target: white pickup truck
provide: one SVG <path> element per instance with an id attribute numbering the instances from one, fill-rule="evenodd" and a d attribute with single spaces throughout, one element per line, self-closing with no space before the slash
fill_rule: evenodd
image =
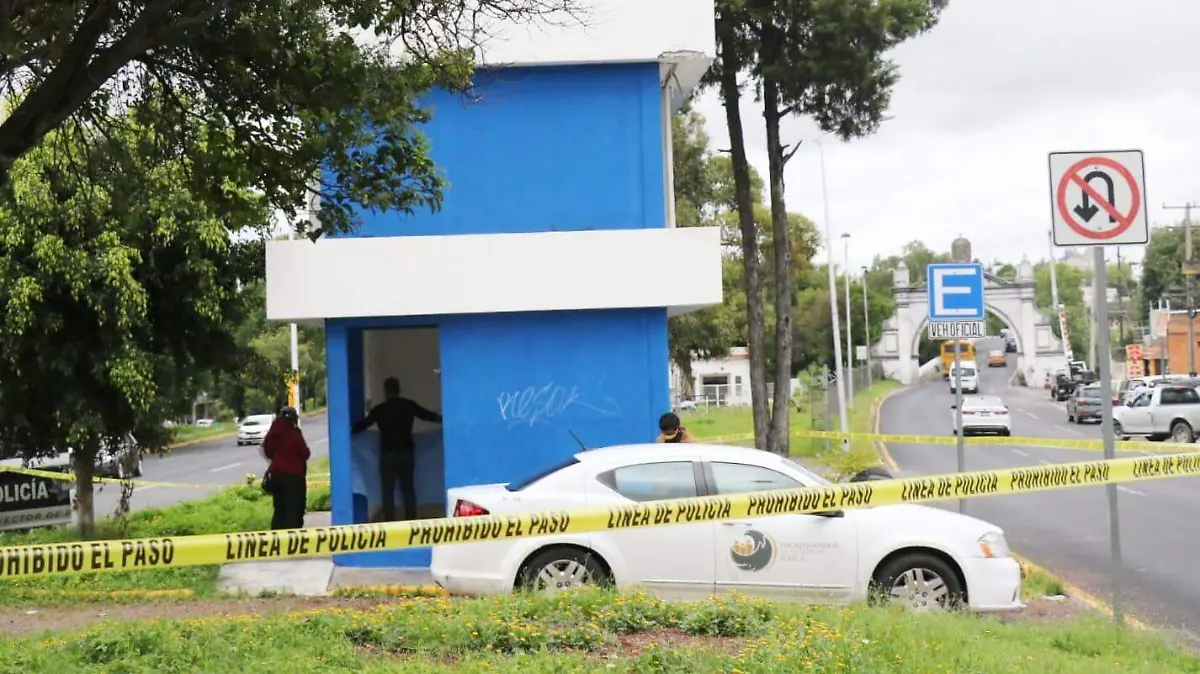
<path id="1" fill-rule="evenodd" d="M 1193 443 L 1196 439 L 1196 429 L 1200 428 L 1200 394 L 1192 386 L 1172 384 L 1161 384 L 1156 387 L 1144 390 L 1123 406 L 1114 409 L 1114 431 L 1118 439 L 1126 440 L 1131 436 L 1147 436 L 1150 440 L 1159 441 L 1169 438 L 1178 443 Z"/>

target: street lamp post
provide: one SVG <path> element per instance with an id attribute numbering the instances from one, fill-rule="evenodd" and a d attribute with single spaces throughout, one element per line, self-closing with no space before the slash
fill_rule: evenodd
<path id="1" fill-rule="evenodd" d="M 849 434 L 846 389 L 841 350 L 840 324 L 838 306 L 833 245 L 829 212 L 829 205 L 823 148 L 823 144 L 818 140 L 812 141 L 817 145 L 820 161 L 825 237 L 827 253 L 827 266 L 835 364 L 836 369 L 835 373 L 839 410 L 840 429 L 843 434 Z M 849 452 L 849 439 L 843 438 L 842 444 L 843 450 Z"/>
<path id="2" fill-rule="evenodd" d="M 863 297 L 864 327 L 864 347 L 866 358 L 867 382 L 869 388 L 873 385 L 872 366 L 870 348 L 871 344 L 868 295 L 867 280 L 868 268 L 863 265 Z"/>
<path id="3" fill-rule="evenodd" d="M 849 409 L 853 408 L 854 385 L 854 352 L 852 340 L 852 319 L 850 279 L 848 246 L 851 235 L 844 232 L 841 236 L 844 243 L 844 257 L 845 261 L 844 272 L 846 319 L 846 340 L 847 386 L 847 404 Z"/>

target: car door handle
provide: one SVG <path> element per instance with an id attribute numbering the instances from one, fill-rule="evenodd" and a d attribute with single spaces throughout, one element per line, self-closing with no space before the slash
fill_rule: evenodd
<path id="1" fill-rule="evenodd" d="M 752 522 L 744 521 L 723 521 L 720 523 L 724 526 L 749 526 Z"/>

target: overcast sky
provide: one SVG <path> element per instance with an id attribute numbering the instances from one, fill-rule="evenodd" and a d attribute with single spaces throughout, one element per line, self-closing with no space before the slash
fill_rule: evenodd
<path id="1" fill-rule="evenodd" d="M 867 265 L 874 256 L 896 254 L 905 242 L 918 238 L 934 249 L 948 251 L 951 240 L 961 234 L 972 240 L 975 256 L 986 262 L 1046 258 L 1050 211 L 1047 153 L 1052 151 L 1130 149 L 1144 150 L 1150 222 L 1161 225 L 1182 219 L 1182 211 L 1164 211 L 1161 206 L 1200 199 L 1200 51 L 1193 41 L 1200 28 L 1200 2 L 1193 0 L 952 0 L 935 29 L 897 49 L 893 55 L 901 70 L 888 120 L 876 136 L 843 144 L 827 137 L 824 148 L 836 264 L 843 263 L 842 233 L 850 233 L 850 268 Z M 786 170 L 788 210 L 805 214 L 823 227 L 818 148 L 812 145 L 799 151 Z M 765 177 L 767 165 L 760 107 L 743 100 L 751 160 Z M 698 100 L 715 148 L 728 148 L 728 133 L 718 98 L 708 92 Z M 820 135 L 812 124 L 799 118 L 783 127 L 786 142 Z M 1121 256 L 1140 260 L 1140 247 L 1123 247 Z"/>

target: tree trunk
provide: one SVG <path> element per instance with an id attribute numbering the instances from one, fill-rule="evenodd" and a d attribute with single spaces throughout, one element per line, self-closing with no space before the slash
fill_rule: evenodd
<path id="1" fill-rule="evenodd" d="M 693 380 L 694 374 L 692 366 L 692 360 L 689 353 L 689 357 L 678 359 L 676 364 L 680 372 L 680 386 L 679 395 L 680 399 L 694 397 L 694 385 Z"/>
<path id="2" fill-rule="evenodd" d="M 747 307 L 747 336 L 750 364 L 750 388 L 756 447 L 767 448 L 770 419 L 768 411 L 765 322 L 757 226 L 755 220 L 751 192 L 751 182 L 740 111 L 740 87 L 738 81 L 738 71 L 741 59 L 737 51 L 737 35 L 730 19 L 717 17 L 716 30 L 721 56 L 720 91 L 726 113 L 731 149 L 732 170 L 734 181 L 744 269 L 744 279 Z"/>
<path id="3" fill-rule="evenodd" d="M 774 267 L 775 335 L 776 339 L 773 407 L 767 449 L 783 456 L 788 456 L 790 452 L 790 386 L 792 363 L 792 332 L 791 321 L 794 293 L 794 276 L 789 224 L 784 194 L 784 149 L 780 140 L 780 113 L 777 84 L 768 73 L 763 79 L 763 98 L 767 145 Z"/>
<path id="4" fill-rule="evenodd" d="M 94 453 L 83 452 L 76 454 L 76 459 L 72 467 L 75 477 L 75 505 L 78 518 L 78 525 L 80 533 L 89 537 L 95 530 L 94 495 L 93 481 L 94 473 Z M 87 456 L 82 460 L 80 456 Z"/>

